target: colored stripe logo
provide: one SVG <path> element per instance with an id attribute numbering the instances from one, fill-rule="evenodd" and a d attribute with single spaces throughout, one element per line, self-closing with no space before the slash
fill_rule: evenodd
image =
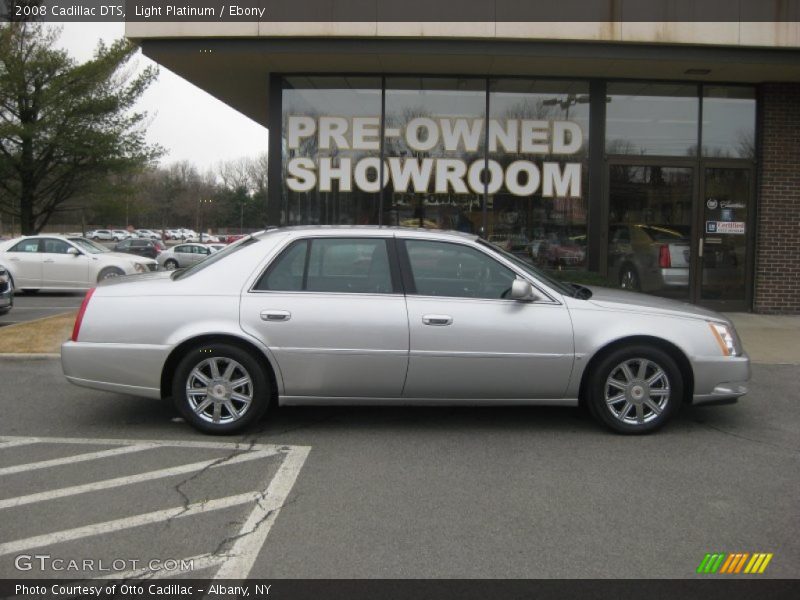
<path id="1" fill-rule="evenodd" d="M 759 574 L 764 573 L 774 553 L 707 553 L 695 571 L 699 574 Z"/>

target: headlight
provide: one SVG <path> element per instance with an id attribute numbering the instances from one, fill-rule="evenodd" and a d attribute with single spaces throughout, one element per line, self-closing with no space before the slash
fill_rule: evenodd
<path id="1" fill-rule="evenodd" d="M 709 326 L 716 340 L 725 356 L 738 356 L 741 352 L 735 332 L 733 328 L 725 324 L 709 322 Z"/>
<path id="2" fill-rule="evenodd" d="M 134 263 L 134 270 L 138 273 L 144 273 L 148 271 L 147 267 L 146 266 L 142 264 L 137 262 L 138 263 Z"/>

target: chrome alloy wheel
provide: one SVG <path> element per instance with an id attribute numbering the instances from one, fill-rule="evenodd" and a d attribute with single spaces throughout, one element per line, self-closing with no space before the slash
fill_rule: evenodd
<path id="1" fill-rule="evenodd" d="M 666 373 L 656 362 L 642 358 L 632 358 L 624 361 L 611 370 L 605 386 L 605 400 L 611 414 L 618 420 L 626 424 L 639 425 L 650 422 L 658 418 L 667 406 L 671 393 L 670 383 Z"/>
<path id="2" fill-rule="evenodd" d="M 241 364 L 233 359 L 222 357 L 205 359 L 194 367 L 187 378 L 186 393 L 190 409 L 202 420 L 210 423 L 219 424 L 233 423 L 243 417 L 250 407 L 253 399 L 253 382 L 251 376 Z"/>

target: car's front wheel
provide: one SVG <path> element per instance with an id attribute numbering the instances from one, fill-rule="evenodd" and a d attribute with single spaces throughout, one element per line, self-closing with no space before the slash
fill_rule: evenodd
<path id="1" fill-rule="evenodd" d="M 683 398 L 683 381 L 680 370 L 672 357 L 661 349 L 647 346 L 634 345 L 617 349 L 601 359 L 589 375 L 587 404 L 595 418 L 614 431 L 626 434 L 648 433 L 662 427 L 678 409 Z"/>
<path id="2" fill-rule="evenodd" d="M 223 343 L 214 343 L 195 347 L 186 354 L 176 369 L 172 389 L 175 406 L 188 423 L 203 432 L 215 434 L 231 434 L 243 430 L 262 416 L 269 405 L 270 389 L 268 379 L 263 369 L 250 353 L 236 346 Z"/>
<path id="3" fill-rule="evenodd" d="M 102 269 L 98 276 L 98 282 L 105 280 L 114 278 L 122 276 L 126 273 L 117 267 L 109 267 Z"/>

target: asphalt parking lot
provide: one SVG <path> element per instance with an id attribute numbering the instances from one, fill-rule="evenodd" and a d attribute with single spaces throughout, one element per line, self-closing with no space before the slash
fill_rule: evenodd
<path id="1" fill-rule="evenodd" d="M 84 292 L 71 293 L 67 292 L 40 292 L 35 295 L 16 293 L 14 299 L 14 307 L 7 314 L 0 316 L 0 326 L 23 322 L 53 316 L 67 312 L 77 311 L 85 294 Z"/>
<path id="2" fill-rule="evenodd" d="M 0 577 L 85 576 L 91 572 L 17 571 L 15 557 L 40 552 L 63 558 L 141 561 L 194 558 L 197 575 L 234 574 L 273 578 L 417 577 L 422 578 L 691 577 L 707 552 L 769 552 L 775 555 L 762 577 L 797 577 L 800 555 L 797 514 L 800 489 L 800 405 L 796 385 L 798 366 L 755 365 L 751 394 L 734 406 L 685 409 L 663 432 L 641 438 L 608 434 L 578 410 L 537 408 L 282 408 L 246 435 L 225 439 L 196 434 L 164 403 L 82 389 L 63 383 L 58 360 L 0 360 L 3 415 L 0 427 L 0 515 Z M 271 527 L 254 535 L 246 529 L 261 518 Z M 80 463 L 65 462 L 64 457 L 86 454 Z"/>

